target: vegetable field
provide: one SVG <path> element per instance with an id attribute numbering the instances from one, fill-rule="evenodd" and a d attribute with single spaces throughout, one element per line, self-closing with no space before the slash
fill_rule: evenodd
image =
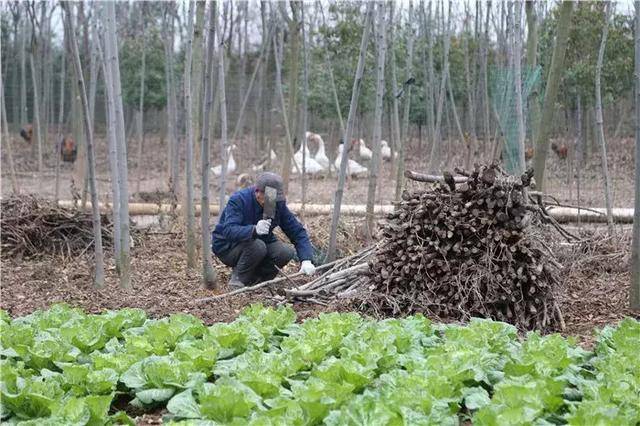
<path id="1" fill-rule="evenodd" d="M 156 321 L 137 308 L 90 315 L 66 305 L 54 305 L 46 310 L 13 320 L 2 310 L 1 330 L 1 419 L 8 424 L 67 425 L 123 424 L 133 421 L 125 412 L 165 410 L 164 422 L 173 424 L 250 425 L 454 425 L 469 421 L 475 425 L 561 424 L 582 425 L 635 425 L 640 423 L 640 323 L 630 318 L 600 331 L 592 352 L 557 334 L 542 336 L 533 331 L 521 339 L 512 325 L 474 318 L 467 326 L 434 324 L 422 316 L 373 321 L 352 313 L 329 313 L 297 324 L 295 312 L 286 306 L 276 309 L 255 305 L 246 308 L 234 322 L 206 326 L 194 316 L 179 313 Z"/>

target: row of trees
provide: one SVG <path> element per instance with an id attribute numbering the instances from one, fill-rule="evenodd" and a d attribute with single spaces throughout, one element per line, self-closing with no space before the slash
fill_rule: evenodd
<path id="1" fill-rule="evenodd" d="M 535 170 L 539 186 L 543 186 L 546 155 L 558 104 L 572 116 L 593 108 L 600 148 L 606 160 L 603 100 L 626 100 L 633 83 L 630 56 L 633 40 L 632 18 L 615 12 L 613 4 L 564 2 L 551 9 L 545 2 L 514 2 L 462 4 L 462 12 L 450 1 L 409 3 L 406 8 L 386 3 L 334 3 L 325 12 L 322 3 L 259 3 L 259 25 L 248 2 L 128 3 L 62 4 L 65 31 L 62 45 L 56 48 L 53 20 L 57 5 L 44 2 L 9 3 L 2 16 L 12 18 L 12 26 L 3 26 L 3 69 L 3 94 L 11 92 L 11 115 L 13 123 L 24 123 L 33 118 L 39 172 L 49 126 L 58 112 L 58 135 L 65 124 L 64 98 L 69 95 L 75 130 L 87 160 L 79 163 L 97 215 L 92 135 L 98 115 L 95 110 L 99 94 L 104 100 L 104 121 L 107 132 L 115 223 L 118 234 L 115 258 L 123 287 L 130 286 L 128 213 L 127 122 L 137 127 L 137 168 L 142 164 L 145 113 L 151 108 L 164 108 L 166 115 L 168 186 L 176 201 L 184 192 L 189 266 L 195 265 L 194 168 L 199 151 L 202 182 L 202 253 L 204 282 L 215 283 L 215 272 L 211 266 L 208 204 L 210 139 L 218 138 L 222 166 L 220 206 L 224 204 L 229 122 L 235 123 L 231 139 L 235 144 L 246 132 L 244 116 L 252 99 L 254 148 L 267 152 L 267 110 L 276 109 L 284 128 L 283 175 L 288 186 L 294 148 L 309 128 L 318 128 L 327 120 L 340 123 L 338 132 L 346 141 L 357 136 L 372 137 L 374 152 L 366 205 L 372 213 L 380 161 L 380 139 L 386 134 L 399 159 L 395 164 L 397 198 L 401 193 L 405 142 L 411 139 L 410 123 L 428 137 L 430 171 L 438 171 L 453 145 L 446 140 L 454 138 L 465 147 L 467 164 L 473 154 L 496 157 L 502 143 L 513 172 L 523 171 L 526 138 L 536 142 Z M 335 237 L 345 179 L 347 153 L 341 158 L 328 258 L 335 256 Z M 496 103 L 512 98 L 506 107 L 514 116 L 514 138 L 510 139 Z M 64 69 L 67 60 L 73 65 L 76 81 L 68 83 Z M 186 147 L 185 174 L 181 177 L 180 148 L 183 141 Z M 362 122 L 371 122 L 372 135 L 363 135 Z M 251 23 L 260 35 L 256 44 L 248 29 Z M 539 82 L 527 77 L 541 65 Z M 54 103 L 55 75 L 61 96 Z M 302 162 L 303 201 L 307 191 Z M 605 187 L 610 186 L 604 160 Z M 101 259 L 97 240 L 96 261 Z M 7 61 L 9 53 L 20 60 Z M 24 63 L 28 52 L 29 70 Z"/>

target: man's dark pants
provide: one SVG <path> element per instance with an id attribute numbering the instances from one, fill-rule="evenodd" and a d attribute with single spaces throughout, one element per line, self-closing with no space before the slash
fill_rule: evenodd
<path id="1" fill-rule="evenodd" d="M 234 271 L 240 281 L 245 285 L 250 285 L 256 282 L 264 281 L 272 279 L 276 276 L 278 272 L 275 266 L 282 269 L 295 255 L 295 251 L 292 245 L 278 241 L 268 244 L 258 238 L 252 240 L 239 243 L 224 253 L 217 256 L 226 265 L 234 268 Z"/>

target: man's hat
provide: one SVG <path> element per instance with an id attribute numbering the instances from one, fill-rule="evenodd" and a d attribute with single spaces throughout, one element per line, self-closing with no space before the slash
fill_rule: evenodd
<path id="1" fill-rule="evenodd" d="M 275 188 L 277 192 L 276 201 L 285 201 L 285 196 L 283 188 L 283 181 L 281 176 L 275 173 L 271 172 L 265 172 L 257 176 L 255 187 L 262 192 L 265 192 L 265 187 L 269 186 Z"/>

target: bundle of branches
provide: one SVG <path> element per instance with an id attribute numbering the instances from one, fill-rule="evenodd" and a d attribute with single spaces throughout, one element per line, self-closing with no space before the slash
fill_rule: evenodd
<path id="1" fill-rule="evenodd" d="M 1 200 L 0 238 L 3 255 L 26 257 L 36 257 L 46 254 L 53 254 L 71 257 L 81 255 L 93 246 L 94 241 L 92 219 L 91 214 L 80 210 L 63 208 L 50 201 L 30 195 L 20 195 Z M 101 217 L 103 246 L 111 247 L 113 240 L 113 229 L 112 222 L 109 216 L 103 214 Z"/>
<path id="2" fill-rule="evenodd" d="M 366 285 L 369 291 L 362 293 L 362 307 L 376 314 L 392 315 L 422 312 L 441 318 L 463 320 L 475 316 L 497 319 L 511 323 L 522 329 L 545 329 L 555 327 L 563 322 L 556 301 L 557 274 L 559 265 L 547 251 L 541 236 L 531 224 L 539 220 L 543 211 L 538 205 L 530 204 L 524 192 L 531 182 L 531 171 L 518 178 L 506 175 L 498 166 L 477 166 L 471 173 L 456 169 L 458 176 L 447 174 L 443 177 L 413 176 L 418 180 L 436 182 L 431 188 L 405 192 L 396 212 L 390 215 L 382 228 L 382 243 L 369 261 Z"/>

